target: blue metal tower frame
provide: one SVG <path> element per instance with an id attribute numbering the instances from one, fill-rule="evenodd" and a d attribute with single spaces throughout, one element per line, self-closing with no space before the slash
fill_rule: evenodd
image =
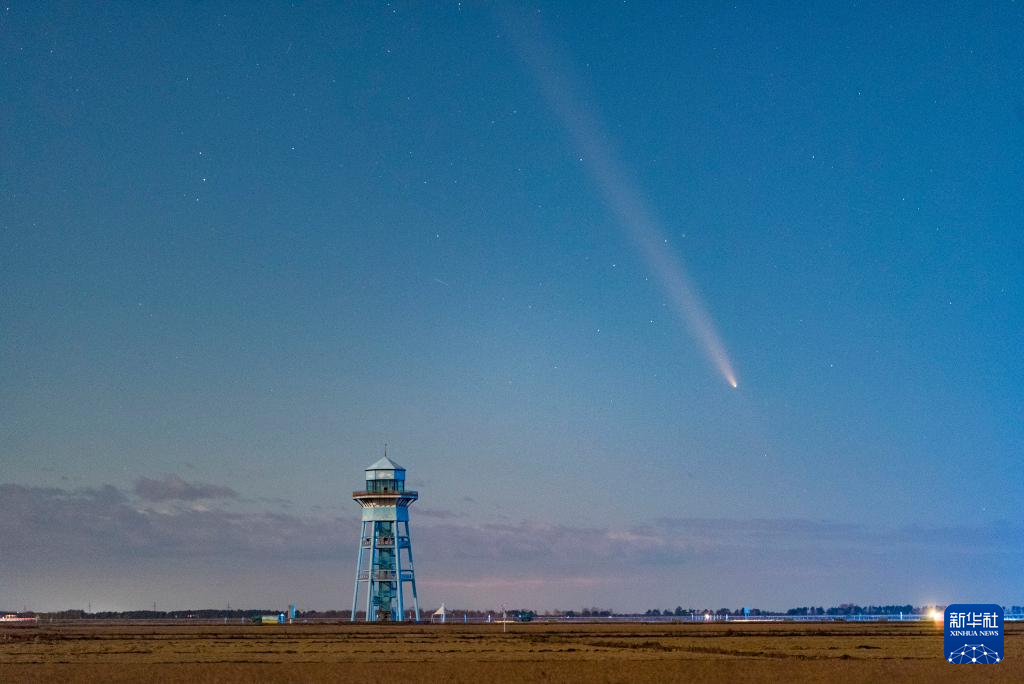
<path id="1" fill-rule="evenodd" d="M 384 457 L 366 469 L 366 490 L 353 491 L 353 498 L 362 508 L 362 520 L 353 595 L 351 620 L 355 622 L 361 588 L 365 588 L 365 621 L 389 620 L 400 621 L 405 617 L 404 584 L 411 584 L 415 621 L 420 622 L 412 549 L 409 533 L 409 506 L 418 499 L 418 492 L 405 490 L 405 469 L 389 459 L 385 453 Z"/>

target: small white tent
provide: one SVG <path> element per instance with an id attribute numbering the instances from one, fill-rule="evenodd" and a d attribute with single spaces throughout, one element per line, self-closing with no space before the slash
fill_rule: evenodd
<path id="1" fill-rule="evenodd" d="M 439 623 L 443 624 L 446 622 L 446 618 L 447 612 L 443 602 L 440 607 L 433 614 L 431 618 L 431 623 Z"/>

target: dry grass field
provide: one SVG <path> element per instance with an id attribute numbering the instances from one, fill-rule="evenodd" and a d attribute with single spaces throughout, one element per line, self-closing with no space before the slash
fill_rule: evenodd
<path id="1" fill-rule="evenodd" d="M 954 666 L 943 661 L 941 626 L 915 623 L 810 624 L 768 623 L 718 625 L 659 624 L 574 625 L 513 624 L 504 635 L 500 625 L 394 626 L 310 625 L 272 626 L 136 626 L 121 624 L 98 626 L 48 626 L 0 629 L 0 682 L 158 682 L 200 684 L 211 682 L 639 682 L 867 682 L 1024 681 L 1024 624 L 1007 626 L 1005 662 L 992 666 Z"/>

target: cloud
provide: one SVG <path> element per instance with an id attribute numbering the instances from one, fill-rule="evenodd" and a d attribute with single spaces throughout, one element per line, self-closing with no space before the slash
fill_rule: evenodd
<path id="1" fill-rule="evenodd" d="M 300 558 L 337 557 L 342 530 L 354 529 L 353 525 L 326 518 L 299 517 L 274 511 L 236 512 L 202 506 L 155 511 L 110 485 L 95 489 L 70 490 L 3 484 L 0 488 L 0 499 L 8 512 L 0 518 L 0 539 L 8 562 L 20 561 L 23 567 L 34 559 L 63 559 L 173 557 L 187 556 L 198 559 L 217 556 Z M 167 500 L 160 489 L 152 491 L 145 485 L 141 488 L 149 499 Z M 229 488 L 203 485 L 200 493 L 232 492 Z M 179 499 L 195 493 L 187 489 L 177 495 Z"/>
<path id="2" fill-rule="evenodd" d="M 415 514 L 417 518 L 421 517 L 439 519 L 456 519 L 460 517 L 460 514 L 452 510 L 444 509 L 436 509 L 422 506 L 418 506 L 415 510 Z"/>
<path id="3" fill-rule="evenodd" d="M 648 524 L 618 528 L 575 526 L 535 522 L 501 523 L 467 520 L 448 510 L 418 510 L 411 528 L 419 556 L 450 565 L 449 573 L 476 567 L 529 567 L 538 571 L 601 567 L 606 570 L 686 564 L 698 559 L 756 559 L 812 552 L 819 563 L 832 559 L 849 559 L 871 554 L 921 551 L 964 554 L 999 553 L 1013 539 L 1024 539 L 1020 526 L 943 528 L 909 527 L 886 529 L 853 524 L 799 519 L 747 519 L 662 518 Z M 234 489 L 219 485 L 184 481 L 173 475 L 160 479 L 138 478 L 132 496 L 113 486 L 72 489 L 0 484 L 0 496 L 6 512 L 0 519 L 4 547 L 36 551 L 52 548 L 97 548 L 109 553 L 178 554 L 261 554 L 284 558 L 322 556 L 329 548 L 331 555 L 348 556 L 350 542 L 356 533 L 357 512 L 346 518 L 285 513 L 278 501 L 250 500 L 267 508 L 254 511 L 227 510 L 213 501 L 239 498 Z M 212 500 L 208 505 L 150 508 L 149 502 Z"/>
<path id="4" fill-rule="evenodd" d="M 672 605 L 782 607 L 846 602 L 942 602 L 962 598 L 963 592 L 992 601 L 1015 600 L 1005 594 L 1024 562 L 1024 528 L 1014 523 L 986 526 L 889 528 L 802 519 L 746 519 L 665 518 L 616 528 L 521 521 L 514 523 L 467 519 L 439 509 L 426 516 L 414 514 L 411 529 L 422 601 L 489 608 L 500 602 L 539 608 L 597 605 L 629 610 Z M 343 605 L 356 550 L 358 515 L 289 514 L 272 502 L 248 501 L 255 509 L 227 509 L 245 504 L 229 487 L 141 478 L 130 493 L 111 486 L 71 489 L 0 484 L 0 540 L 5 570 L 19 583 L 18 596 L 0 586 L 0 599 L 47 594 L 53 586 L 106 586 L 116 595 L 118 582 L 134 582 L 140 594 L 175 581 L 167 569 L 185 564 L 195 582 L 180 590 L 185 601 L 197 591 L 239 590 L 239 573 L 249 572 L 254 606 L 271 586 L 325 597 L 327 607 Z M 311 567 L 331 581 L 312 579 Z"/>
<path id="5" fill-rule="evenodd" d="M 993 595 L 995 601 L 1008 601 L 1015 564 L 1024 562 L 1022 526 L 904 527 L 890 528 L 802 519 L 664 519 L 618 529 L 523 522 L 509 525 L 435 520 L 416 527 L 417 556 L 444 570 L 423 582 L 440 593 L 479 597 L 501 595 L 518 604 L 543 607 L 597 605 L 631 609 L 664 605 L 788 607 L 794 605 L 820 604 L 951 601 L 967 589 L 974 595 Z"/>
<path id="6" fill-rule="evenodd" d="M 238 498 L 237 492 L 229 487 L 197 482 L 188 482 L 176 475 L 169 474 L 160 479 L 141 477 L 136 480 L 134 486 L 134 493 L 142 499 L 153 502 L 174 501 L 196 501 L 206 499 L 233 499 Z"/>

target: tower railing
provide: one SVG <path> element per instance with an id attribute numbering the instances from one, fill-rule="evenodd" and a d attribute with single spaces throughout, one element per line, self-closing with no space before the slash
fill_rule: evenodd
<path id="1" fill-rule="evenodd" d="M 353 498 L 409 498 L 414 500 L 418 498 L 418 492 L 413 490 L 397 491 L 381 491 L 359 490 L 352 493 Z"/>

